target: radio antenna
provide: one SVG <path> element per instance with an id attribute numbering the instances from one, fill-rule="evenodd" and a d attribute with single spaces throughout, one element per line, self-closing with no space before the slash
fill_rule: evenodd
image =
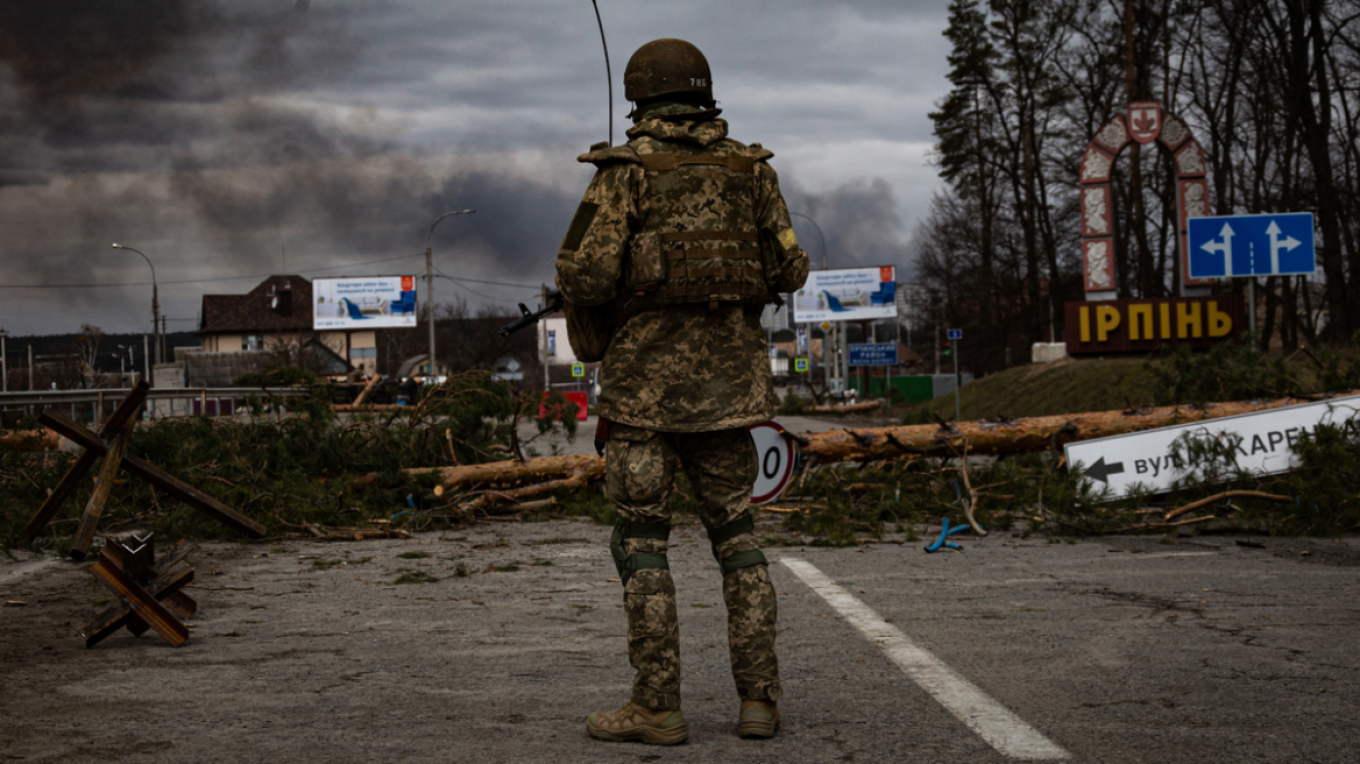
<path id="1" fill-rule="evenodd" d="M 613 113 L 612 82 L 612 76 L 606 40 L 597 0 L 592 0 L 592 4 L 594 8 L 601 37 L 605 57 L 609 104 L 608 115 L 609 113 L 609 145 L 612 145 Z"/>

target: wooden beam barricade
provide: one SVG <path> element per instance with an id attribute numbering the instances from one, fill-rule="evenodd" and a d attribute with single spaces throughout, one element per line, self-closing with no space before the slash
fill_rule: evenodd
<path id="1" fill-rule="evenodd" d="M 124 626 L 136 637 L 152 629 L 174 648 L 188 640 L 188 629 L 178 618 L 192 616 L 198 604 L 180 590 L 193 580 L 193 571 L 183 560 L 193 546 L 182 540 L 159 562 L 155 561 L 154 542 L 151 538 L 137 540 L 141 545 L 134 550 L 119 543 L 110 543 L 101 549 L 98 561 L 90 568 L 90 572 L 115 594 L 120 603 L 107 609 L 79 631 L 89 649 Z"/>
<path id="2" fill-rule="evenodd" d="M 101 454 L 92 451 L 88 448 L 70 468 L 30 520 L 26 527 L 26 532 L 30 540 L 36 538 L 67 497 L 77 481 L 86 473 Z M 120 432 L 142 404 L 150 390 L 149 384 L 142 380 L 124 399 L 100 429 L 100 436 L 93 439 L 102 445 L 99 437 L 107 437 Z M 73 426 L 85 431 L 73 422 Z M 43 414 L 48 413 L 48 409 L 44 409 Z"/>
<path id="3" fill-rule="evenodd" d="M 73 540 L 69 554 L 74 559 L 81 560 L 87 554 L 99 520 L 112 489 L 116 476 L 125 456 L 128 441 L 131 435 L 132 424 L 130 421 L 119 434 L 115 437 L 106 454 L 97 477 L 95 489 L 88 502 Z"/>
<path id="4" fill-rule="evenodd" d="M 144 381 L 128 395 L 105 423 L 97 435 L 64 415 L 46 408 L 39 416 L 39 423 L 83 447 L 85 451 L 29 521 L 26 531 L 30 539 L 37 537 L 75 485 L 98 457 L 105 457 L 98 484 L 87 508 L 70 555 L 78 561 L 86 555 L 100 514 L 119 467 L 170 494 L 212 518 L 252 538 L 261 538 L 267 533 L 264 526 L 140 458 L 125 453 L 126 443 L 131 431 L 122 432 L 130 423 L 135 412 L 145 398 L 149 388 Z M 104 442 L 108 436 L 114 436 L 111 443 Z"/>

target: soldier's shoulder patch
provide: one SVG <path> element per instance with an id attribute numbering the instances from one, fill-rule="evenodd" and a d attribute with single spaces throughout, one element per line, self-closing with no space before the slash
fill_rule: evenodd
<path id="1" fill-rule="evenodd" d="M 795 232 L 792 228 L 788 228 L 778 234 L 777 239 L 785 250 L 791 250 L 797 246 L 797 240 Z"/>
<path id="2" fill-rule="evenodd" d="M 582 163 L 590 163 L 600 166 L 621 162 L 630 163 L 640 163 L 637 153 L 630 146 L 622 146 L 610 147 L 606 146 L 598 149 L 593 146 L 591 152 L 578 156 L 578 161 Z"/>

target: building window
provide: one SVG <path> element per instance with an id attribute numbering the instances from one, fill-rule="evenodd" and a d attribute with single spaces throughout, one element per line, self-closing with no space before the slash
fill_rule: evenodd
<path id="1" fill-rule="evenodd" d="M 258 351 L 264 349 L 264 337 L 261 335 L 242 335 L 242 351 Z"/>
<path id="2" fill-rule="evenodd" d="M 547 356 L 556 356 L 556 334 L 555 330 L 547 330 Z"/>

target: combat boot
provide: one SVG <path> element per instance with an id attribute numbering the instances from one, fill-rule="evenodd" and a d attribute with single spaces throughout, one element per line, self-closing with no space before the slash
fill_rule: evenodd
<path id="1" fill-rule="evenodd" d="M 591 736 L 601 740 L 618 741 L 641 739 L 644 743 L 656 745 L 675 745 L 687 740 L 687 729 L 682 712 L 678 709 L 652 710 L 630 702 L 617 711 L 592 713 L 587 720 L 587 730 Z"/>
<path id="2" fill-rule="evenodd" d="M 748 700 L 741 702 L 738 733 L 742 737 L 772 738 L 779 727 L 780 715 L 776 703 L 772 701 Z"/>

